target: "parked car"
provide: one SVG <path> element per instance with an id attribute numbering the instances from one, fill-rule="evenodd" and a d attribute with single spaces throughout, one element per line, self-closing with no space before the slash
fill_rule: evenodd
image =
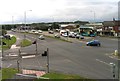
<path id="1" fill-rule="evenodd" d="M 68 37 L 75 38 L 75 36 L 74 32 L 70 32 L 69 35 L 70 36 Z"/>
<path id="2" fill-rule="evenodd" d="M 96 40 L 92 40 L 94 41 L 87 42 L 86 45 L 89 46 L 101 46 L 101 45 L 100 41 Z"/>
<path id="3" fill-rule="evenodd" d="M 84 39 L 84 36 L 83 36 L 79 34 L 77 34 L 76 37 L 78 39 Z"/>
<path id="4" fill-rule="evenodd" d="M 44 40 L 45 38 L 42 34 L 41 36 L 40 34 L 39 39 Z"/>
<path id="5" fill-rule="evenodd" d="M 52 34 L 55 32 L 51 30 L 50 29 L 49 33 Z"/>
<path id="6" fill-rule="evenodd" d="M 59 34 L 55 34 L 55 38 L 60 38 L 60 35 Z"/>
<path id="7" fill-rule="evenodd" d="M 89 34 L 90 37 L 95 37 L 95 34 Z"/>
<path id="8" fill-rule="evenodd" d="M 38 33 L 42 33 L 42 30 L 38 30 Z"/>
<path id="9" fill-rule="evenodd" d="M 80 35 L 85 36 L 89 36 L 89 34 L 87 33 L 83 33 Z"/>
<path id="10" fill-rule="evenodd" d="M 36 31 L 33 33 L 37 34 L 40 33 Z"/>
<path id="11" fill-rule="evenodd" d="M 65 33 L 61 35 L 64 37 L 68 37 L 67 33 Z"/>
<path id="12" fill-rule="evenodd" d="M 8 39 L 12 39 L 10 37 L 10 35 L 4 35 L 4 38 Z"/>

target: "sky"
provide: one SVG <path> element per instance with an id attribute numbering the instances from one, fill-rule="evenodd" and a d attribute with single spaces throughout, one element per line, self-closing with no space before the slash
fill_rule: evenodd
<path id="1" fill-rule="evenodd" d="M 25 19 L 26 21 L 26 23 L 32 23 L 49 22 L 72 22 L 77 20 L 84 21 L 96 22 L 107 21 L 111 21 L 113 18 L 118 19 L 118 3 L 120 0 L 0 0 L 0 24 L 18 24 L 25 23 Z M 26 18 L 25 16 L 26 14 Z"/>

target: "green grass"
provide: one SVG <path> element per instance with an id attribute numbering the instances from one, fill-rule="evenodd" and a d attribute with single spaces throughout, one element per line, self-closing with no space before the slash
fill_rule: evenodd
<path id="1" fill-rule="evenodd" d="M 60 38 L 56 38 L 52 36 L 45 35 L 45 37 L 51 38 L 59 40 L 66 42 L 72 43 L 72 41 L 67 40 Z"/>
<path id="2" fill-rule="evenodd" d="M 31 41 L 27 39 L 23 39 L 21 42 L 21 47 L 24 47 L 29 46 L 33 43 Z"/>
<path id="3" fill-rule="evenodd" d="M 2 68 L 2 79 L 9 79 L 13 78 L 16 73 L 18 73 L 17 69 L 11 68 Z"/>
<path id="4" fill-rule="evenodd" d="M 51 79 L 86 79 L 77 75 L 64 74 L 60 73 L 48 73 L 44 75 L 41 77 L 45 77 Z"/>
<path id="5" fill-rule="evenodd" d="M 10 41 L 10 39 L 3 39 L 1 40 L 7 44 L 5 46 L 4 44 L 2 48 L 4 49 L 3 50 L 9 49 L 11 46 L 12 45 L 16 42 L 16 37 L 14 36 L 12 36 Z"/>

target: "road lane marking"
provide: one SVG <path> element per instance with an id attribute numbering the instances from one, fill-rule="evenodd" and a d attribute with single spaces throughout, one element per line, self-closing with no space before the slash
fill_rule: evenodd
<path id="1" fill-rule="evenodd" d="M 22 56 L 22 58 L 32 58 L 36 56 L 34 55 L 31 55 L 27 56 Z"/>
<path id="2" fill-rule="evenodd" d="M 105 55 L 109 57 L 110 58 L 117 60 L 120 60 L 117 56 L 113 55 L 113 53 L 110 54 L 106 53 Z"/>
<path id="3" fill-rule="evenodd" d="M 8 68 L 13 65 L 11 64 L 10 64 L 6 67 Z"/>
<path id="4" fill-rule="evenodd" d="M 95 60 L 99 62 L 100 62 L 109 66 L 112 66 L 110 64 L 101 60 L 97 59 Z"/>

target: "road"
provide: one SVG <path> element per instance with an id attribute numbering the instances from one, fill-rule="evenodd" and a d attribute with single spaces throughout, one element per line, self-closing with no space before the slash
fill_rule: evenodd
<path id="1" fill-rule="evenodd" d="M 84 77 L 96 79 L 110 79 L 114 78 L 112 76 L 111 67 L 109 63 L 112 62 L 116 64 L 118 63 L 117 58 L 111 57 L 111 55 L 114 51 L 114 50 L 118 49 L 117 39 L 111 38 L 97 37 L 93 39 L 97 39 L 101 41 L 101 47 L 92 47 L 86 46 L 85 42 L 80 41 L 76 41 L 72 43 L 62 41 L 50 38 L 46 38 L 45 40 L 41 40 L 37 39 L 38 47 L 38 54 L 42 54 L 47 48 L 49 48 L 49 52 L 50 58 L 49 57 L 50 63 L 50 71 L 55 71 L 72 74 L 76 74 L 80 75 Z M 34 69 L 38 69 L 42 70 L 43 68 L 45 71 L 46 67 L 46 57 L 37 56 L 37 57 L 26 59 L 22 59 L 22 67 L 25 68 Z M 35 53 L 36 48 L 35 50 L 36 45 L 33 44 L 33 45 L 27 47 L 21 48 L 21 51 L 24 53 L 31 53 L 29 54 Z M 3 62 L 3 67 L 16 67 L 16 60 L 6 60 L 4 61 Z M 37 38 L 38 38 L 38 36 L 30 34 L 27 34 L 26 38 L 27 38 L 33 41 Z M 9 32 L 9 33 L 14 35 L 20 38 L 21 39 L 23 39 L 24 35 L 20 33 L 13 32 Z M 117 66 L 116 68 L 116 76 L 117 74 Z M 5 52 L 8 53 L 9 51 Z"/>

